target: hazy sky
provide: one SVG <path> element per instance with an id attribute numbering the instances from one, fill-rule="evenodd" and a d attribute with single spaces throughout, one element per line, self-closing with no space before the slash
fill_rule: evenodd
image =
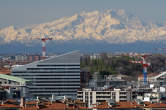
<path id="1" fill-rule="evenodd" d="M 22 26 L 26 26 L 31 24 L 35 24 L 52 21 L 53 20 L 66 16 L 70 16 L 76 13 L 78 13 L 84 11 L 92 11 L 97 10 L 101 11 L 114 8 L 115 9 L 123 9 L 137 16 L 146 20 L 158 21 L 162 21 L 162 22 L 166 21 L 166 0 L 0 0 L 0 28 L 2 28 L 6 26 L 13 25 L 18 27 Z"/>

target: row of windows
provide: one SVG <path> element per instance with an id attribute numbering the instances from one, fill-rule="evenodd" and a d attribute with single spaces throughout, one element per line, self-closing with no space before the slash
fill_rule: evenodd
<path id="1" fill-rule="evenodd" d="M 58 88 L 56 89 L 63 88 L 71 88 L 75 89 L 76 88 L 80 88 L 79 84 L 78 86 L 57 86 L 59 87 L 55 86 L 31 86 L 28 88 L 37 88 L 35 89 L 39 88 L 41 89 L 48 88 Z"/>
<path id="2" fill-rule="evenodd" d="M 48 65 L 41 64 L 43 65 L 36 65 L 38 66 L 42 66 L 40 67 L 47 66 L 54 66 L 52 67 L 59 66 L 57 67 L 62 66 L 81 66 L 78 64 L 74 64 L 68 65 L 70 64 L 64 65 L 65 64 L 61 65 L 62 64 L 55 65 L 57 64 L 52 65 L 46 64 Z"/>
<path id="3" fill-rule="evenodd" d="M 81 68 L 27 68 L 27 70 L 76 70 Z"/>
<path id="4" fill-rule="evenodd" d="M 77 91 L 30 91 L 33 93 L 59 93 L 57 94 L 66 93 L 72 93 Z"/>
<path id="5" fill-rule="evenodd" d="M 18 74 L 14 76 L 33 76 L 31 77 L 40 76 L 56 76 L 54 77 L 58 76 L 56 77 L 61 76 L 81 76 L 78 74 L 74 74 L 76 75 L 72 74 L 71 75 L 69 74 L 60 74 L 62 75 L 58 74 L 60 75 L 52 74 L 41 74 L 35 75 L 37 74 L 32 75 L 28 74 Z"/>
<path id="6" fill-rule="evenodd" d="M 120 98 L 127 98 L 127 96 L 120 96 Z"/>
<path id="7" fill-rule="evenodd" d="M 70 80 L 71 81 L 76 80 L 80 80 L 80 78 L 47 78 L 43 77 L 45 78 L 26 78 L 24 79 L 35 81 L 39 81 L 41 80 L 50 81 L 48 80 L 52 81 L 50 80 L 61 81 L 65 81 L 63 80 L 69 81 Z"/>
<path id="8" fill-rule="evenodd" d="M 71 81 L 73 80 L 67 81 L 51 81 L 47 80 L 49 81 L 33 81 L 33 83 L 80 83 L 80 81 Z"/>
<path id="9" fill-rule="evenodd" d="M 49 80 L 41 79 L 36 79 L 38 80 L 33 79 L 32 81 L 37 82 L 80 82 L 80 79 L 72 79 L 74 78 L 70 79 L 61 79 L 57 78 L 59 79 L 47 79 Z M 30 79 L 32 78 L 27 78 Z"/>
<path id="10" fill-rule="evenodd" d="M 46 71 L 14 71 L 11 73 L 80 73 L 79 69 L 78 71 L 52 71 L 48 70 L 50 71 L 44 70 Z"/>
<path id="11" fill-rule="evenodd" d="M 66 84 L 62 83 L 63 84 L 36 84 L 38 83 L 32 85 L 39 86 L 54 86 L 58 87 L 59 86 L 79 86 L 81 85 L 77 83 L 75 84 L 69 84 L 71 83 Z"/>
<path id="12" fill-rule="evenodd" d="M 110 98 L 112 96 L 96 96 L 96 98 Z"/>
<path id="13" fill-rule="evenodd" d="M 110 92 L 96 92 L 96 94 L 110 94 Z"/>
<path id="14" fill-rule="evenodd" d="M 48 90 L 59 91 L 68 91 L 72 90 L 77 91 L 77 88 L 57 88 L 59 89 L 51 88 L 37 88 L 39 89 L 35 88 L 30 88 L 30 91 L 37 91 L 42 90 L 40 91 L 44 90 Z"/>
<path id="15" fill-rule="evenodd" d="M 43 91 L 47 92 L 52 91 L 57 92 L 66 91 L 70 92 L 68 91 L 72 92 L 76 92 L 78 90 L 74 89 L 39 89 L 35 90 L 37 89 L 33 89 L 28 91 L 39 91 L 37 92 Z"/>
<path id="16" fill-rule="evenodd" d="M 77 98 L 84 98 L 81 96 L 77 96 Z"/>
<path id="17" fill-rule="evenodd" d="M 64 83 L 60 84 L 32 84 L 35 86 L 57 86 L 55 87 L 62 86 L 79 86 L 81 85 L 77 83 L 75 84 L 69 84 L 71 83 L 67 84 L 62 84 Z"/>
<path id="18" fill-rule="evenodd" d="M 52 76 L 54 75 L 48 76 L 49 75 L 43 76 L 39 75 L 33 76 L 24 76 L 20 75 L 22 76 L 18 76 L 26 79 L 28 78 L 33 79 L 42 79 L 42 78 L 47 80 L 47 79 L 51 78 L 52 80 L 52 78 L 59 79 L 59 78 L 63 79 L 67 78 L 65 79 L 71 79 L 80 78 L 79 74 L 78 76 L 68 76 L 70 75 L 66 76 Z M 14 75 L 17 76 L 19 75 Z"/>
<path id="19" fill-rule="evenodd" d="M 58 93 L 59 92 L 52 92 L 48 93 L 44 92 L 43 93 L 37 92 L 33 93 L 32 91 L 32 94 L 37 96 L 46 95 L 46 96 L 54 94 L 55 95 L 62 96 L 66 95 L 65 96 L 69 95 L 70 96 L 76 96 L 75 92 L 64 92 L 66 93 L 62 92 Z"/>
<path id="20" fill-rule="evenodd" d="M 52 97 L 52 94 L 38 94 L 34 93 L 33 96 L 35 97 L 39 96 L 44 97 L 48 97 L 46 98 Z M 56 96 L 65 96 L 63 95 L 67 96 L 71 96 L 75 97 L 77 95 L 75 94 L 53 94 Z"/>

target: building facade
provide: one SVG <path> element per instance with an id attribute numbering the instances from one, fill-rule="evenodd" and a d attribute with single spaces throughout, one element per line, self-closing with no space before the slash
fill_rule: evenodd
<path id="1" fill-rule="evenodd" d="M 117 102 L 124 102 L 131 101 L 132 99 L 132 91 L 128 90 L 115 89 L 110 91 L 109 90 L 107 91 L 94 91 L 90 89 L 84 89 L 86 88 L 82 89 L 82 91 L 78 91 L 77 94 L 77 99 L 78 99 L 86 103 L 88 107 L 93 107 L 94 104 L 98 104 L 98 103 L 107 101 L 112 100 L 116 101 Z"/>
<path id="2" fill-rule="evenodd" d="M 38 61 L 32 62 L 34 63 L 27 64 L 23 66 L 13 68 L 12 71 L 12 75 L 26 79 L 32 81 L 32 85 L 29 86 L 29 94 L 30 92 L 32 96 L 51 97 L 52 95 L 59 96 L 76 96 L 77 92 L 77 91 L 80 87 L 80 53 L 76 51 L 57 56 L 50 57 L 50 58 Z"/>

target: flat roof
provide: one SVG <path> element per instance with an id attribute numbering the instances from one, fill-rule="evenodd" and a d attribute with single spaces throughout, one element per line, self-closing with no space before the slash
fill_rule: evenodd
<path id="1" fill-rule="evenodd" d="M 2 79 L 6 79 L 17 82 L 22 83 L 27 83 L 25 82 L 30 81 L 19 77 L 12 76 L 10 75 L 0 74 L 0 78 Z"/>

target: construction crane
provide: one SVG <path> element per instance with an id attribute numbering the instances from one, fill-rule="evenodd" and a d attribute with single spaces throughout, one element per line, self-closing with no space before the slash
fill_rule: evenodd
<path id="1" fill-rule="evenodd" d="M 42 44 L 42 58 L 46 58 L 46 41 L 48 40 L 52 40 L 52 38 L 41 38 Z"/>
<path id="2" fill-rule="evenodd" d="M 148 55 L 143 54 L 145 55 L 141 55 L 140 58 L 143 60 L 139 61 L 130 61 L 131 63 L 140 64 L 143 66 L 143 74 L 144 78 L 143 76 L 144 80 L 144 82 L 143 80 L 145 86 L 147 83 L 147 67 L 151 66 L 149 65 L 151 64 L 145 61 L 147 60 L 145 60 L 147 56 Z"/>

